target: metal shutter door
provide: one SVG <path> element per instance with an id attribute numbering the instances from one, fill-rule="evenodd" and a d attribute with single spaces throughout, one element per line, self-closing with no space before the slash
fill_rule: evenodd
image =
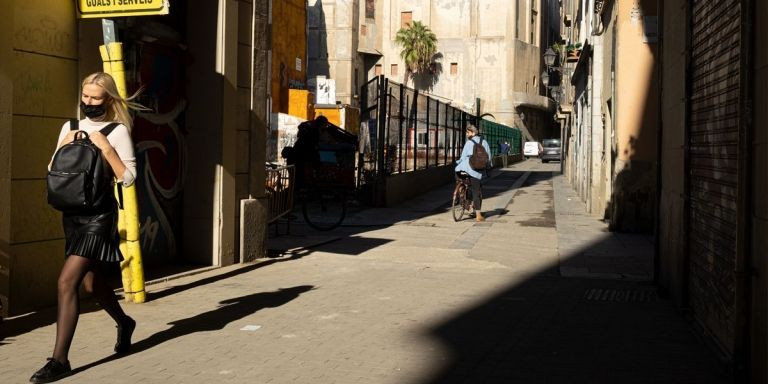
<path id="1" fill-rule="evenodd" d="M 716 337 L 725 351 L 733 352 L 734 336 L 734 297 L 738 222 L 737 211 L 738 192 L 740 63 L 741 33 L 740 24 L 741 10 L 739 0 L 697 0 L 692 5 L 692 46 L 690 68 L 690 123 L 688 128 L 689 190 L 689 288 L 691 309 L 697 321 Z"/>

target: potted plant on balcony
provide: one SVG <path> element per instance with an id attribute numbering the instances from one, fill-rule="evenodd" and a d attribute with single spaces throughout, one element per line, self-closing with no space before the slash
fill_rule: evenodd
<path id="1" fill-rule="evenodd" d="M 554 43 L 550 45 L 552 46 L 550 46 L 558 55 L 562 55 L 563 50 L 563 46 L 561 43 L 557 42 Z"/>
<path id="2" fill-rule="evenodd" d="M 578 61 L 581 51 L 581 43 L 576 42 L 578 43 L 570 43 L 565 47 L 567 56 L 566 57 L 566 61 L 569 62 L 573 62 Z"/>

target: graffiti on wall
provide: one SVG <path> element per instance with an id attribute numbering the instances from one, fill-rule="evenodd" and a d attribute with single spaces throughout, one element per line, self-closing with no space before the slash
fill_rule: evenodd
<path id="1" fill-rule="evenodd" d="M 184 86 L 184 52 L 174 47 L 143 43 L 136 48 L 140 57 L 138 68 L 140 83 L 146 87 L 140 101 L 153 111 L 138 113 L 133 134 L 136 147 L 137 169 L 139 176 L 137 182 L 141 228 L 140 239 L 145 262 L 149 264 L 165 264 L 178 261 L 178 252 L 182 234 L 184 180 L 185 176 L 186 156 L 184 113 L 187 104 Z"/>

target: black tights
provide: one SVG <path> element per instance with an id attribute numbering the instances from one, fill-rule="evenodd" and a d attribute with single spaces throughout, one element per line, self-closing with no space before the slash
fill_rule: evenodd
<path id="1" fill-rule="evenodd" d="M 58 307 L 56 340 L 54 349 L 53 358 L 61 362 L 68 362 L 68 354 L 76 328 L 80 311 L 79 302 L 79 287 L 82 282 L 86 291 L 93 294 L 98 303 L 115 321 L 118 325 L 123 323 L 128 317 L 120 306 L 114 292 L 108 285 L 105 279 L 105 266 L 100 262 L 76 255 L 68 256 L 58 278 Z"/>

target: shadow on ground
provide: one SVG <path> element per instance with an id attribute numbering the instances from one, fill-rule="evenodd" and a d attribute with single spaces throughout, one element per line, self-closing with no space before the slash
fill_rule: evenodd
<path id="1" fill-rule="evenodd" d="M 73 370 L 73 375 L 105 363 L 129 355 L 139 353 L 171 340 L 198 332 L 222 330 L 227 324 L 252 314 L 262 309 L 279 307 L 295 299 L 300 295 L 314 289 L 313 286 L 306 285 L 288 288 L 284 288 L 271 292 L 260 292 L 219 302 L 219 308 L 187 318 L 181 319 L 168 323 L 171 327 L 133 344 L 128 354 L 115 354 L 77 368 Z"/>
<path id="2" fill-rule="evenodd" d="M 395 207 L 370 208 L 366 207 L 350 207 L 342 226 L 330 231 L 318 231 L 311 228 L 303 221 L 301 210 L 298 202 L 291 216 L 291 222 L 288 226 L 284 220 L 270 226 L 268 236 L 269 257 L 291 256 L 296 252 L 310 253 L 318 251 L 357 255 L 388 243 L 386 240 L 366 238 L 363 234 L 371 230 L 384 228 L 400 224 L 411 224 L 418 220 L 437 214 L 445 213 L 450 216 L 451 200 L 454 183 L 450 183 L 408 201 Z M 506 169 L 494 171 L 495 177 L 484 180 L 483 197 L 484 201 L 510 191 L 509 187 L 525 174 L 525 172 Z M 490 207 L 486 203 L 482 208 L 487 219 L 507 214 L 507 209 Z M 334 244 L 343 239 L 344 245 Z M 469 219 L 465 213 L 465 221 Z"/>
<path id="3" fill-rule="evenodd" d="M 446 347 L 451 357 L 442 370 L 423 382 L 431 384 L 460 383 L 655 383 L 730 383 L 723 369 L 670 304 L 656 295 L 655 287 L 649 284 L 587 279 L 569 279 L 537 274 L 521 284 L 512 286 L 486 301 L 475 304 L 471 309 L 428 330 L 428 334 Z"/>
<path id="4" fill-rule="evenodd" d="M 559 263 L 543 267 L 524 281 L 512 284 L 486 300 L 475 303 L 467 310 L 425 330 L 426 334 L 444 346 L 450 356 L 441 369 L 419 383 L 426 384 L 467 383 L 545 383 L 549 384 L 644 383 L 731 383 L 725 367 L 702 342 L 670 301 L 659 297 L 656 286 L 650 281 L 641 282 L 561 277 L 558 271 L 561 265 L 577 255 L 605 248 L 602 240 L 561 256 Z M 555 215 L 553 206 L 543 212 L 540 218 L 523 221 L 521 225 L 555 227 Z M 533 173 L 524 186 L 551 181 L 551 176 L 544 173 Z"/>
<path id="5" fill-rule="evenodd" d="M 166 289 L 158 290 L 152 290 L 152 286 L 148 286 L 146 300 L 148 302 L 210 284 L 277 263 L 295 260 L 308 255 L 310 251 L 302 250 L 293 253 L 287 257 L 266 259 L 256 263 L 193 281 L 189 283 L 174 285 Z M 36 312 L 6 320 L 0 323 L 0 346 L 8 344 L 2 341 L 38 328 L 48 326 L 56 322 L 56 307 L 42 309 Z M 82 299 L 80 310 L 81 314 L 97 311 L 101 309 L 92 298 Z"/>
<path id="6" fill-rule="evenodd" d="M 470 303 L 468 309 L 424 330 L 425 334 L 442 344 L 448 356 L 441 368 L 413 381 L 424 384 L 475 383 L 591 383 L 726 383 L 730 381 L 721 364 L 699 339 L 670 302 L 659 297 L 653 283 L 573 278 L 564 278 L 559 275 L 559 263 L 543 267 L 521 282 L 517 281 L 489 298 Z M 256 293 L 223 301 L 217 309 L 169 323 L 171 327 L 134 344 L 131 353 L 139 353 L 171 340 L 197 332 L 221 329 L 231 322 L 265 308 L 281 306 L 313 288 L 309 286 L 298 286 L 277 291 Z M 387 240 L 367 238 L 363 234 L 372 227 L 351 225 L 332 232 L 339 240 L 319 246 L 317 250 L 355 255 L 383 245 Z M 295 260 L 313 254 L 313 249 L 301 249 L 282 256 L 151 294 L 150 299 L 155 299 L 218 281 L 278 262 Z M 382 210 L 390 225 L 416 220 L 447 209 L 447 203 L 431 209 L 417 199 L 394 209 Z M 551 206 L 543 211 L 540 218 L 521 224 L 532 226 L 555 227 Z M 532 174 L 525 185 L 551 182 L 551 171 Z M 560 256 L 560 265 L 577 254 L 604 247 L 600 241 L 571 254 Z M 79 373 L 122 356 L 113 355 L 78 368 Z M 509 172 L 507 180 L 496 178 L 490 182 L 511 184 L 523 172 Z M 500 188 L 489 188 L 487 198 L 504 191 Z M 33 330 L 34 324 L 19 329 Z"/>

